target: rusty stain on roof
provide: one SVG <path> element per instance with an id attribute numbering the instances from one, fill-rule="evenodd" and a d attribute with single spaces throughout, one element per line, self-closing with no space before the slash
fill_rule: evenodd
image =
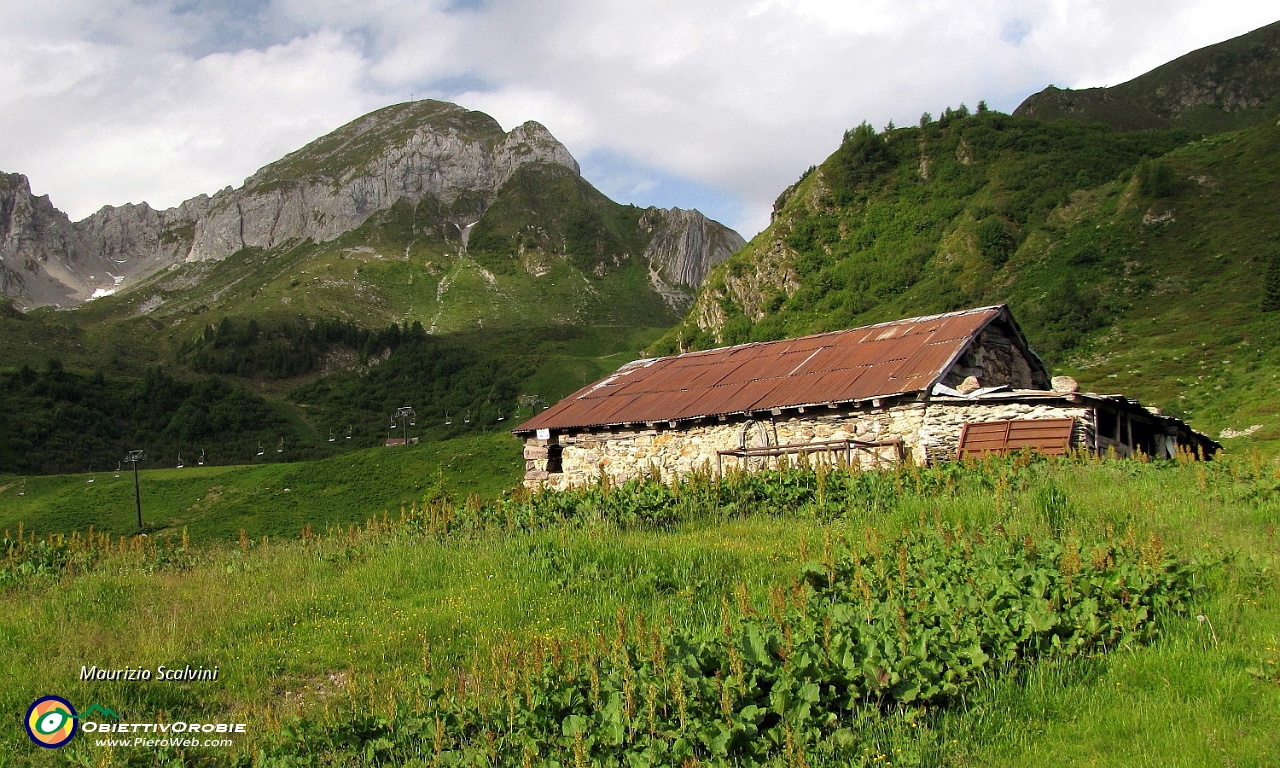
<path id="1" fill-rule="evenodd" d="M 1008 309 L 1002 305 L 908 319 L 775 342 L 760 342 L 632 362 L 602 380 L 585 387 L 515 429 L 516 434 L 542 429 L 558 430 L 600 426 L 684 420 L 773 409 L 855 402 L 928 391 L 980 332 Z"/>

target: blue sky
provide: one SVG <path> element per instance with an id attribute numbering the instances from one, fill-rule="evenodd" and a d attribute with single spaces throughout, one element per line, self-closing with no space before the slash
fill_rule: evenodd
<path id="1" fill-rule="evenodd" d="M 146 201 L 161 209 L 242 181 L 259 167 L 368 111 L 413 97 L 445 99 L 487 112 L 508 128 L 530 119 L 543 123 L 578 157 L 586 178 L 620 203 L 698 208 L 750 237 L 767 224 L 772 200 L 803 171 L 833 152 L 844 130 L 866 120 L 875 125 L 915 123 L 921 113 L 981 100 L 1005 112 L 1050 82 L 1064 88 L 1116 84 L 1186 52 L 1257 28 L 1280 17 L 1273 3 L 1211 0 L 653 0 L 643 3 L 602 0 L 129 0 L 0 0 L 0 170 L 27 174 L 34 190 L 77 219 L 107 204 Z"/>

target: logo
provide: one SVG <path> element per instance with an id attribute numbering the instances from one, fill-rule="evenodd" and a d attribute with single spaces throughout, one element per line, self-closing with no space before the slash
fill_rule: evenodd
<path id="1" fill-rule="evenodd" d="M 77 729 L 77 715 L 75 709 L 67 700 L 56 696 L 44 696 L 33 703 L 29 709 L 24 722 L 28 735 L 39 746 L 52 749 L 62 747 L 73 738 Z"/>
<path id="2" fill-rule="evenodd" d="M 77 719 L 87 718 L 96 713 L 101 715 L 119 720 L 120 716 L 111 709 L 95 703 L 90 705 Z"/>

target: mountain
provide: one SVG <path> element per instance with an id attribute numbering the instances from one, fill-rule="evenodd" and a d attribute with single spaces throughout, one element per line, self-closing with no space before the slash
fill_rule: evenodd
<path id="1" fill-rule="evenodd" d="M 1082 122 L 1102 123 L 1122 131 L 1160 129 L 1178 126 L 1199 130 L 1214 131 L 1240 128 L 1274 119 L 1280 112 L 1280 21 L 1241 36 L 1189 53 L 1121 85 L 1077 90 L 1050 87 L 1027 98 L 1014 112 L 1015 116 L 1044 120 L 1070 119 Z"/>
<path id="2" fill-rule="evenodd" d="M 125 289 L 152 274 L 176 265 L 219 261 L 248 250 L 282 252 L 305 243 L 329 243 L 360 228 L 377 215 L 393 218 L 411 210 L 413 241 L 459 252 L 508 183 L 524 169 L 538 168 L 548 179 L 560 175 L 586 187 L 573 156 L 542 125 L 530 121 L 506 133 L 490 116 L 447 103 L 427 100 L 386 107 L 358 119 L 259 170 L 240 187 L 195 197 L 172 209 L 158 212 L 146 204 L 107 207 L 82 221 L 72 223 L 45 198 L 34 197 L 24 176 L 0 176 L 0 286 L 21 307 L 76 305 L 94 296 Z M 743 244 L 737 234 L 695 212 L 650 210 L 641 231 L 630 233 L 635 252 L 653 272 L 650 291 L 676 304 L 687 301 L 705 270 Z M 576 243 L 591 248 L 590 236 Z M 520 226 L 540 227 L 534 218 Z M 623 254 L 606 254 L 617 262 Z M 562 256 L 569 244 L 560 242 Z"/>
<path id="3" fill-rule="evenodd" d="M 206 199 L 199 198 L 169 211 L 157 212 L 145 204 L 103 209 L 82 222 L 72 223 L 65 214 L 55 208 L 47 196 L 33 196 L 26 176 L 0 173 L 0 292 L 27 307 L 46 305 L 69 306 L 85 301 L 98 292 L 111 290 L 122 282 L 145 274 L 182 256 L 183 247 L 172 235 L 173 229 L 188 226 Z"/>
<path id="4" fill-rule="evenodd" d="M 387 414 L 408 403 L 416 408 L 419 436 L 433 440 L 503 426 L 627 362 L 680 318 L 708 270 L 744 244 L 740 235 L 695 211 L 619 205 L 584 180 L 573 157 L 544 127 L 531 121 L 506 133 L 490 116 L 441 102 L 421 101 L 378 109 L 260 170 L 242 184 L 161 212 L 142 204 L 107 208 L 73 223 L 18 175 L 0 176 L 0 277 L 10 298 L 0 301 L 0 472 L 45 472 L 111 465 L 125 449 L 144 448 L 160 462 L 205 455 L 212 464 L 316 458 L 385 441 Z"/>
<path id="5" fill-rule="evenodd" d="M 923 125 L 878 133 L 867 124 L 847 132 L 838 150 L 779 196 L 771 224 L 736 255 L 711 271 L 686 319 L 649 349 L 655 354 L 791 336 L 1007 301 L 1036 350 L 1060 372 L 1072 374 L 1093 391 L 1120 391 L 1187 418 L 1199 429 L 1230 439 L 1252 429 L 1250 440 L 1280 439 L 1280 401 L 1273 382 L 1280 373 L 1280 127 L 1272 122 L 1239 131 L 1205 136 L 1180 129 L 1121 133 L 1099 124 L 1045 122 L 987 111 L 971 114 L 961 107 Z"/>

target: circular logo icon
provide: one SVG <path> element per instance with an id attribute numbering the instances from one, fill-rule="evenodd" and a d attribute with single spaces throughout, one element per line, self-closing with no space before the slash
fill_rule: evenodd
<path id="1" fill-rule="evenodd" d="M 55 696 L 44 696 L 33 703 L 27 713 L 25 720 L 26 729 L 30 737 L 37 745 L 47 748 L 58 748 L 69 742 L 73 737 L 77 729 L 76 712 L 73 706 L 65 699 Z"/>

